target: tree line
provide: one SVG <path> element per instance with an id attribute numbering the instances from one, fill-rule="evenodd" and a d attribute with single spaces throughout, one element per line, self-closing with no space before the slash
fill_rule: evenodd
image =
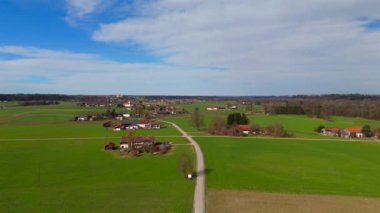
<path id="1" fill-rule="evenodd" d="M 338 116 L 359 117 L 376 120 L 380 119 L 380 100 L 357 100 L 335 99 L 287 99 L 285 100 L 266 100 L 263 104 L 265 113 L 272 114 L 302 114 L 310 116 L 324 119 L 329 120 L 333 116 Z"/>

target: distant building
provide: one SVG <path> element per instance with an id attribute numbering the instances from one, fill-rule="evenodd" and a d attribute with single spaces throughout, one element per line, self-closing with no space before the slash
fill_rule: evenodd
<path id="1" fill-rule="evenodd" d="M 342 137 L 347 138 L 363 138 L 364 136 L 364 134 L 362 132 L 362 128 L 347 128 L 343 130 L 342 129 L 341 135 Z"/>
<path id="2" fill-rule="evenodd" d="M 219 110 L 219 107 L 217 106 L 209 106 L 208 105 L 207 110 L 212 111 Z"/>
<path id="3" fill-rule="evenodd" d="M 325 127 L 327 128 L 323 128 L 321 131 L 322 134 L 329 136 L 340 136 L 341 132 L 341 129 L 336 127 Z"/>
<path id="4" fill-rule="evenodd" d="M 244 134 L 247 135 L 251 133 L 252 131 L 252 126 L 248 125 L 239 125 L 237 126 L 240 131 Z"/>
<path id="5" fill-rule="evenodd" d="M 120 145 L 120 149 L 127 149 L 138 150 L 142 149 L 149 150 L 153 148 L 154 147 L 155 139 L 154 137 L 150 136 L 141 136 L 133 137 L 133 141 L 129 141 L 129 137 L 127 136 L 123 136 L 121 139 Z"/>

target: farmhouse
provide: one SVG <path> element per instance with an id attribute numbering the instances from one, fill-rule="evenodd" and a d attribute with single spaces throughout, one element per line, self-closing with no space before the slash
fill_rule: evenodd
<path id="1" fill-rule="evenodd" d="M 208 106 L 207 109 L 208 110 L 212 111 L 219 110 L 219 107 L 217 106 Z"/>
<path id="2" fill-rule="evenodd" d="M 142 121 L 138 121 L 137 124 L 138 127 L 144 129 L 151 129 L 151 121 L 149 120 L 140 120 Z"/>
<path id="3" fill-rule="evenodd" d="M 321 131 L 323 135 L 330 136 L 339 136 L 341 132 L 340 128 L 334 127 L 325 127 L 327 128 L 323 128 Z"/>
<path id="4" fill-rule="evenodd" d="M 248 125 L 238 125 L 238 129 L 244 134 L 247 135 L 251 133 L 252 131 L 252 126 Z"/>
<path id="5" fill-rule="evenodd" d="M 225 106 L 227 109 L 234 110 L 238 109 L 238 106 L 234 104 L 226 104 Z"/>
<path id="6" fill-rule="evenodd" d="M 127 149 L 138 150 L 143 149 L 148 150 L 152 148 L 154 146 L 155 138 L 151 136 L 144 136 L 132 137 L 132 141 L 129 141 L 130 138 L 127 136 L 123 136 L 121 139 L 120 145 L 120 149 Z"/>
<path id="7" fill-rule="evenodd" d="M 364 137 L 364 134 L 362 132 L 362 128 L 348 128 L 344 129 L 341 133 L 341 136 L 345 138 L 360 138 Z"/>
<path id="8" fill-rule="evenodd" d="M 136 120 L 124 120 L 121 122 L 121 126 L 123 126 L 120 128 L 127 130 L 134 130 L 139 128 L 138 123 L 140 122 Z"/>

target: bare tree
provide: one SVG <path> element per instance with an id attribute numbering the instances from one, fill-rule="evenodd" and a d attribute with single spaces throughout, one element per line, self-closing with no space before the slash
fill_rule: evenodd
<path id="1" fill-rule="evenodd" d="M 183 154 L 180 158 L 179 160 L 178 169 L 180 173 L 186 177 L 187 177 L 188 174 L 192 174 L 193 172 L 193 162 L 190 156 L 186 154 Z"/>
<path id="2" fill-rule="evenodd" d="M 200 111 L 198 107 L 196 107 L 193 112 L 191 116 L 191 121 L 195 127 L 199 130 L 200 130 L 200 129 L 204 124 L 204 118 Z"/>

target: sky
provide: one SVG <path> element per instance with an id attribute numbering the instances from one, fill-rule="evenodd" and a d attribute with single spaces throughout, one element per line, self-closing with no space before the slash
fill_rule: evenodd
<path id="1" fill-rule="evenodd" d="M 159 95 L 226 95 L 243 96 L 348 93 L 380 94 L 380 0 L 313 0 L 305 1 L 281 0 L 84 0 L 0 0 L 0 93 L 35 93 L 90 94 Z"/>

